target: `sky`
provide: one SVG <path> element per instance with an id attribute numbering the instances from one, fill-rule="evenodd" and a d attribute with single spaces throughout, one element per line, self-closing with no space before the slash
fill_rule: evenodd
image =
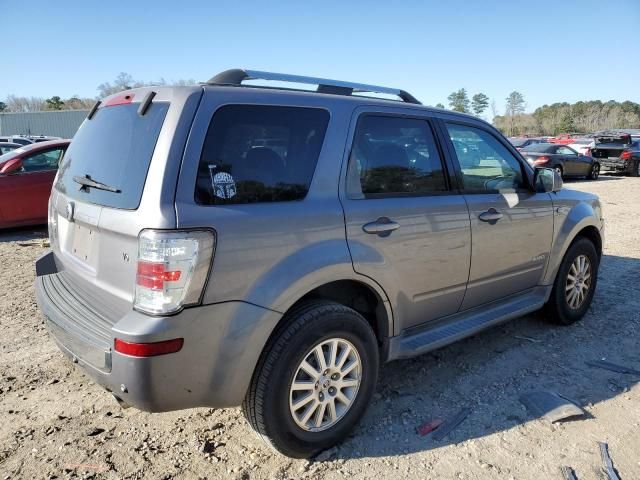
<path id="1" fill-rule="evenodd" d="M 326 0 L 319 2 L 288 1 L 256 2 L 249 0 L 226 2 L 217 1 L 113 0 L 102 2 L 82 0 L 0 0 L 4 44 L 0 74 L 0 100 L 11 94 L 22 96 L 97 97 L 97 85 L 114 79 L 120 71 L 144 81 L 190 79 L 204 81 L 223 70 L 237 67 L 360 82 L 405 89 L 427 105 L 446 104 L 450 92 L 464 87 L 472 95 L 481 91 L 495 101 L 498 115 L 504 112 L 505 97 L 514 89 L 524 94 L 528 112 L 544 104 L 596 99 L 640 102 L 640 0 L 471 1 L 449 0 L 342 1 Z"/>

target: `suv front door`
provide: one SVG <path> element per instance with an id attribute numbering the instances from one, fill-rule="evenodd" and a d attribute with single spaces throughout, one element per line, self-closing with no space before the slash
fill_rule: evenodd
<path id="1" fill-rule="evenodd" d="M 376 280 L 389 295 L 394 313 L 394 334 L 413 326 L 457 312 L 463 300 L 470 266 L 471 244 L 469 213 L 462 196 L 454 194 L 450 188 L 443 153 L 436 140 L 431 119 L 398 109 L 388 114 L 363 110 L 356 112 L 357 122 L 352 122 L 351 147 L 346 175 L 346 189 L 341 188 L 340 193 L 345 215 L 347 238 L 355 271 Z"/>
<path id="2" fill-rule="evenodd" d="M 459 184 L 469 208 L 471 220 L 472 254 L 469 282 L 461 309 L 465 310 L 527 290 L 538 285 L 544 273 L 551 246 L 553 230 L 553 211 L 550 193 L 535 193 L 530 187 L 524 165 L 497 135 L 482 126 L 447 121 L 444 125 L 449 141 L 449 147 L 457 161 L 455 165 Z"/>

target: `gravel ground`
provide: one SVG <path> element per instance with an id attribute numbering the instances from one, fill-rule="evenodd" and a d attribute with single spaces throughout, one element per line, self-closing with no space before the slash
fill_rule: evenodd
<path id="1" fill-rule="evenodd" d="M 0 479 L 29 478 L 266 478 L 288 478 L 561 479 L 560 466 L 573 466 L 579 479 L 603 479 L 597 441 L 607 441 L 615 467 L 623 480 L 640 479 L 640 377 L 591 368 L 584 361 L 602 358 L 640 370 L 640 298 L 636 292 L 640 271 L 640 179 L 604 175 L 598 182 L 570 181 L 566 187 L 595 192 L 602 197 L 607 224 L 607 238 L 598 287 L 592 308 L 581 323 L 565 328 L 550 326 L 533 314 L 414 360 L 392 362 L 382 368 L 377 392 L 362 423 L 341 446 L 322 453 L 314 462 L 290 460 L 266 448 L 245 423 L 239 409 L 199 409 L 154 415 L 130 409 L 124 410 L 63 357 L 46 334 L 34 300 L 33 261 L 46 247 L 45 230 L 14 230 L 0 234 L 0 374 Z M 552 425 L 531 415 L 518 400 L 520 393 L 549 388 L 576 400 L 588 412 L 585 418 Z M 465 421 L 441 442 L 416 434 L 416 427 L 434 418 L 447 418 L 465 406 L 472 411 Z"/>

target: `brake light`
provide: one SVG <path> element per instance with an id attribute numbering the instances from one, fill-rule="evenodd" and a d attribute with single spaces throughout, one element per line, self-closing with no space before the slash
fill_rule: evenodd
<path id="1" fill-rule="evenodd" d="M 138 238 L 138 254 L 134 308 L 145 313 L 156 314 L 166 314 L 178 311 L 185 306 L 199 303 L 207 278 L 215 244 L 215 238 L 213 232 L 207 230 L 173 231 L 143 230 Z"/>
<path id="2" fill-rule="evenodd" d="M 620 157 L 621 160 L 627 160 L 631 159 L 632 155 L 632 152 L 628 150 L 627 150 L 623 152 Z"/>
<path id="3" fill-rule="evenodd" d="M 114 341 L 114 350 L 120 353 L 136 357 L 148 357 L 174 353 L 180 351 L 185 341 L 181 338 L 164 341 L 148 343 L 143 343 L 129 342 L 116 338 Z"/>
<path id="4" fill-rule="evenodd" d="M 585 151 L 584 155 L 587 156 L 591 156 L 591 148 L 587 147 L 585 150 Z"/>
<path id="5" fill-rule="evenodd" d="M 548 162 L 550 158 L 547 156 L 540 156 L 533 160 L 533 165 L 538 165 L 543 164 Z"/>

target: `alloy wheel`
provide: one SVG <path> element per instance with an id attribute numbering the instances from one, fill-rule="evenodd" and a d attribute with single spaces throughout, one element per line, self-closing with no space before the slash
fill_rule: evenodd
<path id="1" fill-rule="evenodd" d="M 599 177 L 600 167 L 598 164 L 594 164 L 592 171 L 592 178 L 595 180 Z"/>
<path id="2" fill-rule="evenodd" d="M 574 259 L 568 273 L 565 288 L 565 297 L 568 305 L 571 309 L 576 310 L 580 308 L 584 302 L 591 286 L 592 280 L 591 276 L 592 272 L 591 262 L 586 255 L 579 255 Z"/>
<path id="3" fill-rule="evenodd" d="M 305 431 L 315 432 L 328 429 L 342 419 L 354 402 L 362 379 L 362 365 L 359 353 L 353 344 L 347 340 L 340 338 L 330 338 L 314 346 L 306 353 L 297 369 L 290 387 L 289 402 L 290 412 L 296 424 Z"/>

